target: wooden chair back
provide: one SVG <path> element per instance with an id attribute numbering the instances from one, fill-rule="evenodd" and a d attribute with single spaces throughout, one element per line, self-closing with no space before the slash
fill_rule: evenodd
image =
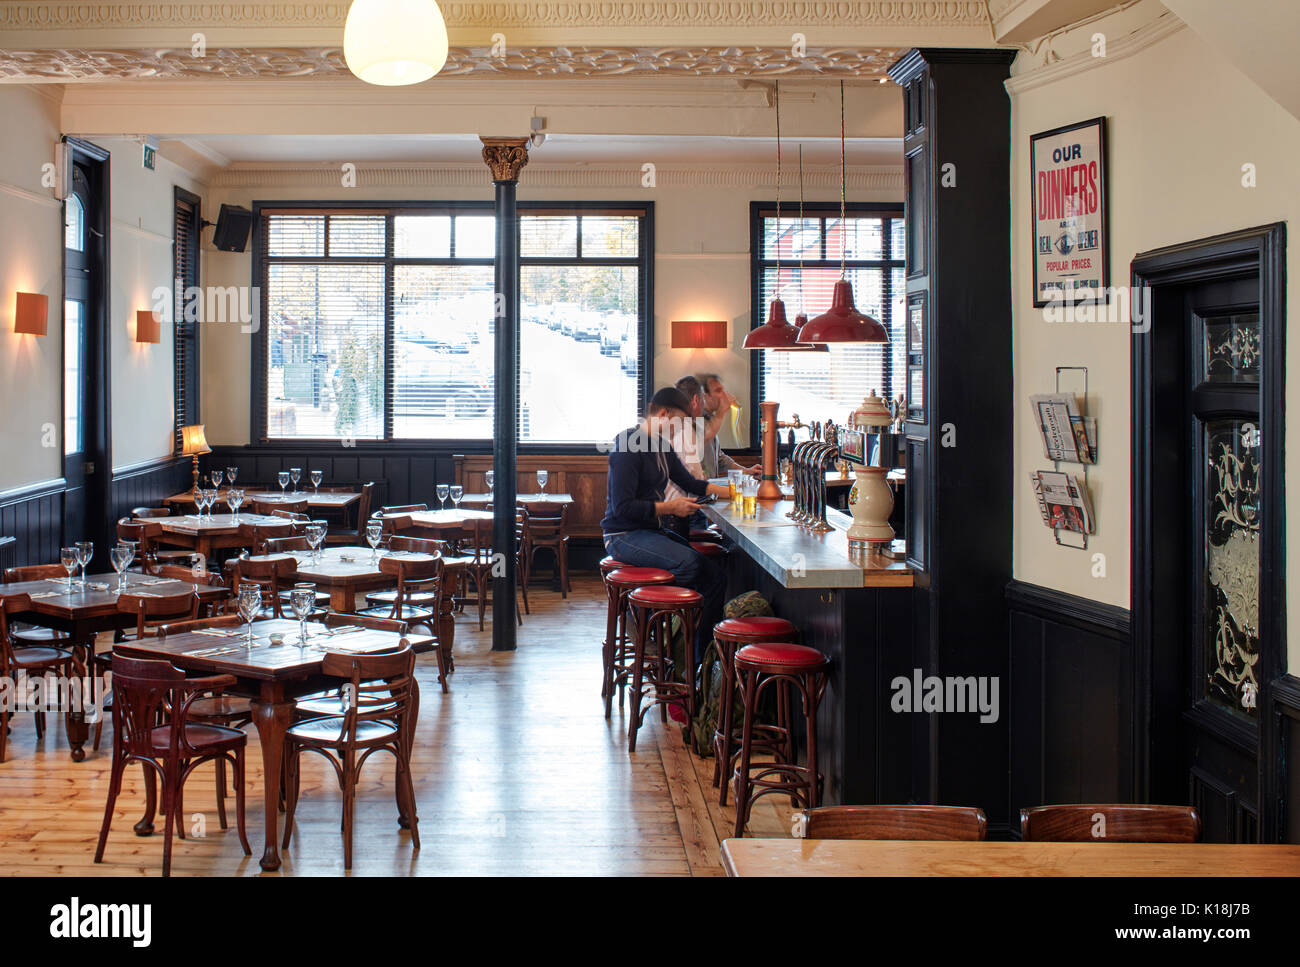
<path id="1" fill-rule="evenodd" d="M 802 811 L 802 838 L 815 839 L 981 841 L 986 838 L 987 822 L 984 812 L 980 808 L 918 804 L 914 805 L 870 805 L 821 807 Z"/>
<path id="2" fill-rule="evenodd" d="M 429 560 L 407 559 L 396 557 L 384 557 L 379 560 L 379 571 L 396 577 L 397 587 L 390 618 L 401 622 L 404 607 L 415 593 L 436 595 L 433 611 L 434 616 L 440 613 L 444 565 L 440 556 Z"/>
<path id="3" fill-rule="evenodd" d="M 407 639 L 402 639 L 399 648 L 391 652 L 360 655 L 325 652 L 322 663 L 323 675 L 347 680 L 350 686 L 345 693 L 348 698 L 341 738 L 346 745 L 356 745 L 358 727 L 361 723 L 378 721 L 394 722 L 402 735 L 409 735 L 408 718 L 415 687 L 414 670 L 414 654 Z"/>
<path id="4" fill-rule="evenodd" d="M 297 575 L 297 562 L 293 557 L 284 556 L 261 560 L 243 559 L 236 560 L 230 576 L 232 590 L 237 594 L 241 583 L 256 583 L 263 588 L 263 607 L 270 607 L 275 618 L 284 617 L 280 596 L 281 592 L 291 589 Z"/>
<path id="5" fill-rule="evenodd" d="M 267 539 L 264 544 L 265 554 L 283 554 L 294 551 L 306 551 L 310 549 L 306 536 L 296 536 Z"/>
<path id="6" fill-rule="evenodd" d="M 19 583 L 31 581 L 46 580 L 53 578 L 68 578 L 68 573 L 60 563 L 45 565 L 35 565 L 7 568 L 4 573 L 4 583 Z"/>
<path id="7" fill-rule="evenodd" d="M 382 531 L 385 536 L 389 536 L 412 530 L 416 527 L 411 516 L 399 516 L 388 516 L 380 518 L 382 526 Z"/>
<path id="8" fill-rule="evenodd" d="M 439 540 L 401 536 L 393 536 L 388 545 L 390 550 L 423 553 L 429 554 L 436 557 L 445 552 L 445 543 Z"/>
<path id="9" fill-rule="evenodd" d="M 323 617 L 323 624 L 327 627 L 352 626 L 404 635 L 407 630 L 406 622 L 391 619 L 387 619 L 369 615 L 345 614 L 330 612 Z"/>
<path id="10" fill-rule="evenodd" d="M 1201 822 L 1195 807 L 1145 804 L 1065 804 L 1044 806 L 1021 810 L 1022 842 L 1113 842 L 1194 843 L 1201 839 Z"/>
<path id="11" fill-rule="evenodd" d="M 219 572 L 178 565 L 159 564 L 148 567 L 148 573 L 153 576 L 173 579 L 197 585 L 212 587 L 226 587 L 225 581 Z"/>
<path id="12" fill-rule="evenodd" d="M 251 554 L 258 555 L 264 552 L 265 543 L 267 539 L 293 536 L 293 523 L 287 520 L 282 524 L 258 524 L 240 523 L 239 528 L 239 539 L 242 545 L 248 548 Z"/>
<path id="13" fill-rule="evenodd" d="M 253 499 L 253 508 L 255 513 L 270 516 L 283 516 L 291 514 L 306 516 L 309 512 L 309 503 L 307 498 L 296 500 L 277 500 Z"/>
<path id="14" fill-rule="evenodd" d="M 184 634 L 198 629 L 213 628 L 227 628 L 242 627 L 244 623 L 241 617 L 237 614 L 203 618 L 164 624 L 157 629 L 157 637 L 162 638 Z"/>
<path id="15" fill-rule="evenodd" d="M 365 525 L 370 516 L 375 483 L 371 481 L 366 483 L 362 487 L 355 517 L 357 529 L 364 535 Z"/>
<path id="16" fill-rule="evenodd" d="M 139 519 L 150 519 L 163 518 L 171 516 L 171 509 L 167 507 L 153 508 L 155 507 L 136 507 L 129 512 L 131 517 Z"/>
<path id="17" fill-rule="evenodd" d="M 136 620 L 136 630 L 135 635 L 137 639 L 151 636 L 154 629 L 165 623 L 167 619 L 196 619 L 198 614 L 199 599 L 196 593 L 181 595 L 155 596 L 127 593 L 122 593 L 117 600 L 117 611 L 134 616 Z"/>
<path id="18" fill-rule="evenodd" d="M 202 694 L 219 692 L 237 681 L 232 675 L 215 675 L 187 680 L 184 672 L 165 660 L 130 658 L 115 654 L 112 658 L 114 743 L 127 756 L 149 759 L 165 757 L 171 762 L 202 755 L 185 741 L 185 724 L 191 702 Z M 164 719 L 168 719 L 168 746 L 164 753 L 155 741 L 155 731 Z"/>
<path id="19" fill-rule="evenodd" d="M 407 514 L 419 512 L 424 512 L 428 510 L 427 504 L 421 503 L 416 504 L 400 505 L 395 505 L 385 506 L 381 508 L 382 513 L 386 515 L 395 514 Z"/>
<path id="20" fill-rule="evenodd" d="M 9 676 L 12 663 L 12 642 L 10 637 L 8 613 L 19 613 L 30 608 L 31 600 L 29 594 L 21 594 L 8 597 L 0 598 L 0 675 Z M 0 728 L 5 727 L 5 723 L 0 720 Z"/>

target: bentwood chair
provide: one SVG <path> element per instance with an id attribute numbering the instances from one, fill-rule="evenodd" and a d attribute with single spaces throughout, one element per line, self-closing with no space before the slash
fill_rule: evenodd
<path id="1" fill-rule="evenodd" d="M 495 555 L 492 543 L 492 533 L 493 521 L 476 519 L 466 523 L 458 546 L 462 553 L 472 556 L 472 562 L 465 567 L 462 574 L 474 584 L 477 602 L 479 630 L 484 630 L 485 616 L 495 563 Z M 526 602 L 525 581 L 516 582 Z M 517 623 L 521 625 L 524 609 L 516 608 Z M 518 554 L 518 541 L 519 531 L 517 522 L 514 553 Z"/>
<path id="2" fill-rule="evenodd" d="M 130 515 L 132 518 L 143 519 L 150 519 L 163 518 L 171 516 L 171 510 L 167 507 L 136 507 L 131 510 Z"/>
<path id="3" fill-rule="evenodd" d="M 297 500 L 280 500 L 254 499 L 252 503 L 254 513 L 269 516 L 273 515 L 282 516 L 289 514 L 308 515 L 310 512 L 308 499 L 304 498 Z"/>
<path id="4" fill-rule="evenodd" d="M 13 682 L 21 673 L 32 679 L 39 678 L 52 671 L 67 679 L 73 678 L 73 656 L 70 651 L 56 647 L 32 646 L 15 649 L 11 641 L 8 614 L 25 611 L 31 607 L 31 596 L 24 594 L 0 598 L 0 680 Z M 4 762 L 9 719 L 11 714 L 10 701 L 0 701 L 0 763 Z M 45 727 L 45 711 L 39 708 L 34 710 L 37 738 L 43 738 Z"/>
<path id="5" fill-rule="evenodd" d="M 571 588 L 569 577 L 568 558 L 569 537 L 567 517 L 568 505 L 536 503 L 521 505 L 522 540 L 521 557 L 527 562 L 523 572 L 530 577 L 537 551 L 544 549 L 550 550 L 554 557 L 563 599 Z"/>
<path id="6" fill-rule="evenodd" d="M 244 791 L 246 734 L 240 730 L 190 721 L 190 709 L 197 697 L 219 692 L 237 681 L 232 675 L 215 675 L 189 679 L 168 661 L 127 658 L 119 655 L 113 658 L 113 690 L 114 749 L 109 792 L 93 862 L 101 863 L 125 769 L 132 761 L 142 764 L 146 781 L 146 815 L 134 828 L 138 835 L 152 834 L 157 798 L 156 780 L 162 780 L 161 808 L 165 819 L 162 876 L 170 876 L 173 829 L 178 821 L 183 825 L 181 798 L 184 783 L 199 765 L 219 759 L 232 765 L 235 785 L 238 836 L 245 855 L 252 855 L 245 828 L 245 800 Z"/>
<path id="7" fill-rule="evenodd" d="M 449 670 L 447 651 L 438 639 L 438 625 L 444 591 L 444 565 L 439 555 L 428 559 L 407 559 L 387 555 L 379 560 L 379 569 L 382 573 L 393 576 L 397 583 L 391 602 L 367 609 L 360 614 L 404 623 L 405 628 L 415 625 L 424 626 L 435 639 L 439 673 L 439 683 L 444 693 L 448 691 L 447 677 Z M 409 544 L 417 539 L 394 538 L 395 543 Z M 420 541 L 421 545 L 436 543 L 431 541 Z"/>
<path id="8" fill-rule="evenodd" d="M 396 758 L 397 772 L 395 786 L 400 826 L 410 829 L 414 850 L 420 850 L 417 810 L 410 766 L 411 737 L 418 712 L 418 687 L 414 674 L 414 654 L 404 639 L 400 650 L 383 654 L 354 655 L 325 652 L 322 663 L 323 675 L 343 680 L 352 699 L 344 713 L 299 722 L 288 729 L 285 742 L 286 784 L 286 810 L 283 849 L 289 848 L 294 827 L 296 808 L 300 793 L 300 762 L 303 752 L 317 753 L 329 761 L 339 779 L 342 792 L 344 859 L 345 870 L 352 868 L 356 789 L 361 769 L 374 752 L 389 752 Z"/>
<path id="9" fill-rule="evenodd" d="M 73 643 L 69 635 L 64 632 L 39 626 L 10 623 L 9 636 L 16 647 L 69 648 Z M 45 565 L 32 565 L 5 569 L 2 581 L 6 584 L 45 580 L 57 578 L 66 579 L 69 575 L 60 563 Z"/>
<path id="10" fill-rule="evenodd" d="M 982 841 L 986 838 L 987 822 L 984 812 L 976 807 L 920 805 L 874 805 L 818 807 L 797 813 L 796 827 L 804 838 L 813 839 L 971 841 Z"/>
<path id="11" fill-rule="evenodd" d="M 419 512 L 426 512 L 428 508 L 426 503 L 417 503 L 416 504 L 383 506 L 381 509 L 382 514 L 386 516 L 396 514 L 409 514 Z"/>
<path id="12" fill-rule="evenodd" d="M 301 697 L 295 701 L 294 716 L 299 719 L 326 716 L 342 716 L 347 710 L 349 700 L 345 698 L 346 687 L 339 687 Z M 375 617 L 367 615 L 330 613 L 323 618 L 324 625 L 330 629 L 356 627 L 392 633 L 403 637 L 407 630 L 405 622 Z M 389 651 L 401 651 L 400 643 Z"/>
<path id="13" fill-rule="evenodd" d="M 369 520 L 375 484 L 371 481 L 363 485 L 355 516 L 353 527 L 330 528 L 326 538 L 326 545 L 355 545 L 364 546 L 366 542 L 365 528 Z"/>
<path id="14" fill-rule="evenodd" d="M 236 560 L 230 570 L 230 586 L 237 595 L 240 585 L 246 583 L 258 584 L 262 589 L 262 608 L 259 618 L 284 618 L 287 600 L 283 593 L 291 590 L 297 576 L 297 562 L 293 557 L 285 556 L 257 560 L 242 558 Z"/>
<path id="15" fill-rule="evenodd" d="M 1134 804 L 1066 804 L 1044 806 L 1021 810 L 1022 841 L 1087 842 L 1111 842 L 1194 843 L 1201 839 L 1201 823 L 1197 810 L 1189 806 Z"/>

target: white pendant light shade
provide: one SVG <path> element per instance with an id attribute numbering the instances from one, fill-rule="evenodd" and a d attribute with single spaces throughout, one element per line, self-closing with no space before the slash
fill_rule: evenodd
<path id="1" fill-rule="evenodd" d="M 350 71 L 364 82 L 382 86 L 398 86 L 420 83 L 432 77 L 442 69 L 448 56 L 448 38 L 444 18 L 435 0 L 353 0 L 345 23 L 344 44 L 345 60 Z"/>

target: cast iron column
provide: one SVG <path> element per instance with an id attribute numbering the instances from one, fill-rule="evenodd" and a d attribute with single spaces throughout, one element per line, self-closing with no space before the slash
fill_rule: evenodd
<path id="1" fill-rule="evenodd" d="M 495 191 L 496 246 L 494 315 L 495 345 L 495 377 L 493 457 L 494 489 L 493 549 L 496 555 L 492 575 L 492 649 L 497 652 L 516 649 L 516 465 L 518 401 L 519 264 L 516 189 L 519 171 L 528 162 L 526 138 L 483 137 L 483 158 L 491 170 Z"/>

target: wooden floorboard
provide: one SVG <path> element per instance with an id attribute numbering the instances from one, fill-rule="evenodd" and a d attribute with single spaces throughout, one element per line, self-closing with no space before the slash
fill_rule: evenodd
<path id="1" fill-rule="evenodd" d="M 568 600 L 540 587 L 530 593 L 531 614 L 525 616 L 514 653 L 492 653 L 490 620 L 482 633 L 468 615 L 457 619 L 456 667 L 447 696 L 438 689 L 434 657 L 420 656 L 418 667 L 422 696 L 413 763 L 423 848 L 417 855 L 397 822 L 391 758 L 377 757 L 366 767 L 358 793 L 353 875 L 721 875 L 720 842 L 733 835 L 734 809 L 718 806 L 711 760 L 694 757 L 682 740 L 680 726 L 648 714 L 634 755 L 627 754 L 625 712 L 604 720 L 599 688 L 605 598 L 598 577 L 575 574 Z M 44 739 L 37 741 L 31 714 L 13 717 L 6 762 L 0 765 L 0 873 L 11 875 L 157 876 L 161 865 L 162 836 L 136 837 L 131 829 L 144 803 L 139 770 L 132 770 L 123 787 L 103 864 L 91 862 L 108 786 L 111 727 L 106 725 L 102 750 L 75 764 L 68 757 L 62 726 L 53 715 Z M 248 833 L 256 855 L 244 857 L 234 830 L 234 797 L 226 799 L 232 829 L 219 830 L 212 768 L 199 769 L 186 786 L 186 827 L 199 833 L 173 845 L 173 875 L 259 875 L 262 776 L 256 732 L 249 728 Z M 327 764 L 308 756 L 294 837 L 279 875 L 342 875 L 339 791 Z M 768 796 L 753 809 L 751 835 L 789 836 L 789 804 Z"/>

